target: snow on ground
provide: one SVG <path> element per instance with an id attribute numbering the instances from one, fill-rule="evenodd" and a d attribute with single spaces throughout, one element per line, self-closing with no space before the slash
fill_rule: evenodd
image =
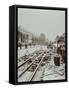
<path id="1" fill-rule="evenodd" d="M 34 46 L 30 46 L 32 47 L 28 46 L 27 50 L 25 47 L 21 47 L 23 48 L 21 49 L 18 48 L 18 59 L 22 56 L 30 54 L 34 52 L 35 51 L 43 50 L 47 49 L 47 46 L 43 46 L 38 45 Z"/>
<path id="2" fill-rule="evenodd" d="M 49 52 L 52 53 L 50 60 L 44 67 L 40 67 L 36 73 L 33 79 L 33 81 L 47 80 L 56 80 L 65 79 L 65 64 L 60 64 L 60 66 L 55 66 L 54 63 L 54 59 L 55 53 Z M 22 56 L 30 54 L 34 52 L 34 51 L 45 50 L 49 51 L 49 48 L 48 50 L 46 46 L 42 46 L 36 45 L 38 46 L 32 46 L 27 48 L 27 49 L 24 48 L 20 49 L 22 50 L 18 49 L 18 58 L 20 58 Z M 23 82 L 28 81 L 32 74 L 32 73 L 28 71 L 26 72 L 22 75 L 23 76 L 19 78 L 18 81 L 19 82 Z"/>
<path id="3" fill-rule="evenodd" d="M 43 78 L 44 66 L 42 67 L 40 66 L 35 75 L 32 81 L 39 81 L 43 79 Z"/>
<path id="4" fill-rule="evenodd" d="M 56 80 L 65 79 L 65 72 L 64 68 L 66 67 L 62 67 L 65 65 L 60 65 L 62 66 L 57 66 L 59 67 L 55 66 L 51 67 L 51 69 L 48 69 L 49 67 L 46 68 L 44 73 L 43 80 Z"/>
<path id="5" fill-rule="evenodd" d="M 51 62 L 50 60 L 49 64 L 46 65 L 44 74 L 43 79 L 44 80 L 56 80 L 65 79 L 65 64 L 60 64 L 60 66 L 56 66 L 55 67 L 54 62 L 53 58 L 54 60 L 54 55 L 51 56 Z"/>

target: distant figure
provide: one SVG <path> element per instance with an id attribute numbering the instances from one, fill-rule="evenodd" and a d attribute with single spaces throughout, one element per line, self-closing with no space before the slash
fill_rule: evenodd
<path id="1" fill-rule="evenodd" d="M 63 47 L 62 46 L 61 50 L 62 62 L 65 62 L 65 51 Z"/>
<path id="2" fill-rule="evenodd" d="M 61 52 L 61 48 L 59 46 L 57 49 L 57 54 L 60 54 Z"/>
<path id="3" fill-rule="evenodd" d="M 60 54 L 62 58 L 62 61 L 64 64 L 65 60 L 64 62 L 65 58 L 65 51 L 63 47 L 61 46 L 57 48 L 57 53 Z"/>
<path id="4" fill-rule="evenodd" d="M 25 48 L 27 48 L 27 44 L 25 44 Z"/>
<path id="5" fill-rule="evenodd" d="M 22 49 L 22 45 L 20 43 L 20 49 Z"/>
<path id="6" fill-rule="evenodd" d="M 29 43 L 30 48 L 31 47 L 31 43 Z"/>

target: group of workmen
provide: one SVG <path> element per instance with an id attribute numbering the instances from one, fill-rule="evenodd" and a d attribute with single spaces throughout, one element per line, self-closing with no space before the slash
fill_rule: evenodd
<path id="1" fill-rule="evenodd" d="M 57 48 L 57 54 L 60 54 L 62 58 L 62 60 L 61 60 L 64 64 L 65 60 L 65 51 L 64 46 L 60 45 L 61 46 Z"/>

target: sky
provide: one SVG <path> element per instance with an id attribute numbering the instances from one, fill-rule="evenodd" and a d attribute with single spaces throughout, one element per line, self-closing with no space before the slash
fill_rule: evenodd
<path id="1" fill-rule="evenodd" d="M 52 41 L 54 41 L 57 35 L 59 35 L 59 36 L 63 34 L 64 32 L 65 34 L 65 11 L 54 10 L 50 10 L 36 9 L 22 8 L 18 8 L 18 26 L 19 26 L 26 29 L 27 31 L 31 32 L 35 35 L 39 36 L 41 33 L 45 34 L 46 38 L 47 38 Z"/>

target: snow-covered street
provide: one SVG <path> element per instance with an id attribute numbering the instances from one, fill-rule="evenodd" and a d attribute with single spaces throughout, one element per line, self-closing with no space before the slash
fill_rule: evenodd
<path id="1" fill-rule="evenodd" d="M 46 46 L 42 46 L 39 45 L 35 46 L 31 46 L 31 47 L 29 46 L 26 50 L 24 47 L 21 49 L 18 48 L 18 59 L 21 61 L 18 61 L 18 66 L 20 66 L 18 69 L 18 82 L 26 82 L 31 80 L 34 81 L 49 80 L 56 80 L 65 79 L 65 66 L 64 62 L 63 65 L 60 61 L 60 66 L 56 66 L 54 63 L 54 57 L 56 53 L 55 54 L 54 50 L 46 48 L 48 47 Z M 46 57 L 48 59 L 43 59 Z M 22 65 L 22 66 L 19 65 L 23 64 Z M 25 58 L 23 57 L 26 56 Z"/>
<path id="2" fill-rule="evenodd" d="M 37 46 L 30 46 L 32 47 L 28 46 L 28 48 L 22 47 L 22 49 L 18 48 L 18 59 L 23 56 L 26 55 L 32 54 L 34 51 L 45 50 L 47 50 L 47 47 L 45 46 L 35 45 Z"/>

